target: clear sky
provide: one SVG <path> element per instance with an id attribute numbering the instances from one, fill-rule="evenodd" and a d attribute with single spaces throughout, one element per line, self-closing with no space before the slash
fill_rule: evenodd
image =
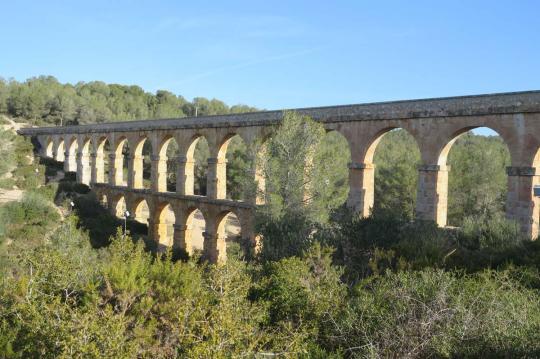
<path id="1" fill-rule="evenodd" d="M 540 1 L 412 1 L 198 1 L 0 1 L 0 32 L 2 36 L 0 55 L 0 76 L 20 80 L 43 74 L 56 76 L 61 82 L 101 80 L 109 83 L 136 84 L 149 91 L 166 89 L 190 99 L 197 96 L 220 99 L 229 104 L 242 103 L 266 109 L 274 109 L 499 92 L 540 89 Z"/>

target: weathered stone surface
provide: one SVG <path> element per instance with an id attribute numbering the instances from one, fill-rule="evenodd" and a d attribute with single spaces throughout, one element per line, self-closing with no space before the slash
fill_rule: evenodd
<path id="1" fill-rule="evenodd" d="M 249 147 L 265 139 L 283 116 L 283 111 L 265 111 L 261 112 L 190 118 L 110 123 L 76 126 L 32 128 L 20 129 L 19 134 L 35 137 L 41 146 L 40 154 L 64 162 L 66 170 L 77 171 L 78 180 L 85 183 L 89 181 L 93 189 L 110 204 L 110 208 L 117 213 L 118 202 L 124 197 L 128 207 L 144 199 L 150 207 L 149 234 L 157 239 L 163 235 L 164 227 L 160 215 L 166 205 L 170 204 L 175 213 L 174 246 L 189 250 L 189 215 L 196 209 L 203 211 L 207 226 L 205 256 L 214 261 L 225 259 L 220 223 L 228 212 L 234 212 L 242 224 L 242 235 L 248 243 L 256 244 L 253 226 L 253 203 L 262 203 L 261 196 L 256 196 L 247 203 L 226 200 L 226 151 L 231 138 L 238 134 Z M 347 204 L 362 216 L 369 216 L 374 202 L 374 172 L 373 155 L 382 136 L 392 129 L 402 128 L 413 136 L 420 151 L 422 163 L 418 168 L 419 177 L 417 193 L 417 218 L 434 221 L 442 226 L 446 225 L 448 178 L 447 156 L 453 144 L 461 134 L 478 127 L 488 127 L 498 132 L 508 146 L 512 165 L 507 169 L 508 179 L 507 217 L 517 221 L 525 233 L 534 238 L 539 234 L 539 200 L 533 196 L 533 187 L 540 182 L 537 170 L 540 164 L 540 91 L 523 92 L 325 107 L 298 109 L 294 110 L 322 122 L 328 131 L 338 131 L 348 142 L 352 161 L 349 165 L 349 195 Z M 210 151 L 208 178 L 208 197 L 193 196 L 194 176 L 194 151 L 197 141 L 202 137 L 206 138 Z M 166 192 L 167 160 L 167 147 L 174 140 L 179 147 L 176 193 Z M 142 146 L 148 140 L 152 149 L 152 189 L 142 189 Z M 123 164 L 122 147 L 126 142 L 131 150 L 127 184 L 123 183 Z M 110 149 L 108 184 L 104 184 L 104 149 L 107 143 Z M 256 165 L 251 171 L 258 180 L 259 192 L 264 190 L 264 181 Z"/>

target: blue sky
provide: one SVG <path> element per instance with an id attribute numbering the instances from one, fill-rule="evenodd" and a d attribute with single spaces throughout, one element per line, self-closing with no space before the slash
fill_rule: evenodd
<path id="1" fill-rule="evenodd" d="M 53 75 L 63 82 L 100 80 L 111 83 L 136 84 L 149 91 L 166 89 L 190 99 L 199 96 L 220 98 L 229 104 L 243 103 L 265 109 L 291 108 L 431 97 L 540 89 L 540 1 L 534 1 L 268 1 L 80 1 L 2 1 L 0 27 L 2 50 L 0 54 L 0 76 L 20 80 L 43 74 Z"/>

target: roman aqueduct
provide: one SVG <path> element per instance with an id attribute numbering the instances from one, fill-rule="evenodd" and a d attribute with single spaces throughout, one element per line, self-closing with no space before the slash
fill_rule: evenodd
<path id="1" fill-rule="evenodd" d="M 76 172 L 77 181 L 89 185 L 117 216 L 124 216 L 118 203 L 123 202 L 126 208 L 137 217 L 141 203 L 147 203 L 150 215 L 148 219 L 149 236 L 157 241 L 162 241 L 166 231 L 163 213 L 166 206 L 174 212 L 173 247 L 191 251 L 190 218 L 195 210 L 201 210 L 206 224 L 203 250 L 208 259 L 215 262 L 225 259 L 224 218 L 229 213 L 234 213 L 240 222 L 242 239 L 254 246 L 256 235 L 253 222 L 253 210 L 259 199 L 253 198 L 242 201 L 226 200 L 226 153 L 231 138 L 238 134 L 249 147 L 267 137 L 283 115 L 283 111 L 261 112 L 174 119 L 138 121 L 57 127 L 25 128 L 19 131 L 23 135 L 33 137 L 39 145 L 39 155 L 64 162 L 64 171 Z M 416 218 L 435 221 L 440 227 L 447 224 L 448 154 L 453 144 L 460 135 L 474 128 L 487 127 L 497 132 L 508 146 L 511 158 L 511 166 L 507 168 L 508 192 L 506 203 L 506 216 L 518 222 L 523 232 L 533 239 L 539 235 L 539 199 L 534 196 L 533 187 L 540 184 L 540 91 L 525 92 L 352 105 L 301 109 L 294 110 L 324 124 L 327 131 L 338 131 L 348 142 L 352 160 L 349 166 L 349 192 L 347 205 L 363 216 L 368 216 L 374 203 L 374 171 L 373 156 L 378 143 L 384 134 L 396 128 L 404 129 L 415 138 L 420 151 L 422 164 L 418 166 L 418 178 Z M 201 137 L 206 138 L 210 150 L 207 178 L 207 196 L 194 195 L 194 147 Z M 147 140 L 151 145 L 151 188 L 143 188 L 143 171 L 142 148 Z M 176 191 L 166 191 L 167 161 L 176 161 Z M 123 180 L 124 157 L 121 150 L 127 142 L 129 150 L 127 182 Z M 176 142 L 180 154 L 176 159 L 167 158 L 167 149 L 172 141 Z M 105 146 L 110 147 L 108 179 L 105 178 Z M 264 187 L 264 179 L 259 178 L 259 186 Z M 251 175 L 258 176 L 258 170 L 254 168 Z"/>

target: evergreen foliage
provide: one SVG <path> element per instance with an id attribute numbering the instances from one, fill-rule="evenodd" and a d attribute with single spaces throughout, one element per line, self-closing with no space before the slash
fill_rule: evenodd
<path id="1" fill-rule="evenodd" d="M 52 76 L 39 76 L 20 82 L 13 80 L 7 81 L 0 78 L 0 114 L 6 114 L 13 117 L 23 119 L 37 125 L 58 125 L 81 124 L 133 120 L 211 115 L 255 111 L 255 108 L 244 105 L 237 105 L 230 107 L 221 101 L 216 99 L 209 100 L 202 97 L 197 97 L 191 102 L 168 91 L 158 90 L 155 95 L 147 92 L 138 86 L 108 84 L 98 81 L 86 82 L 80 82 L 74 85 L 61 83 Z"/>

